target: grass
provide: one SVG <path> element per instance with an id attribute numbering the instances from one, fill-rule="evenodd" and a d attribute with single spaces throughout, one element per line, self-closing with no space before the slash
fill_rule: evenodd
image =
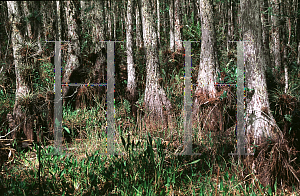
<path id="1" fill-rule="evenodd" d="M 116 119 L 120 119 L 116 124 L 115 142 L 116 151 L 123 155 L 103 155 L 106 149 L 105 123 L 104 100 L 98 107 L 90 110 L 71 111 L 68 107 L 64 109 L 64 124 L 70 128 L 70 134 L 73 139 L 71 143 L 64 143 L 64 147 L 68 149 L 66 153 L 55 155 L 55 148 L 43 146 L 40 150 L 38 145 L 34 144 L 30 151 L 18 150 L 12 160 L 4 166 L 0 176 L 4 195 L 275 195 L 275 189 L 278 195 L 284 195 L 291 194 L 292 190 L 288 191 L 284 189 L 279 190 L 274 187 L 263 187 L 253 175 L 245 176 L 245 167 L 233 158 L 228 156 L 226 150 L 221 151 L 226 144 L 219 141 L 210 134 L 206 137 L 200 139 L 198 133 L 194 134 L 194 143 L 199 143 L 193 151 L 202 153 L 201 155 L 185 156 L 174 156 L 177 147 L 170 138 L 158 138 L 155 134 L 151 135 L 143 129 L 142 119 L 137 120 L 142 124 L 137 125 L 133 119 L 127 115 L 125 106 L 116 107 Z M 182 122 L 178 124 L 177 131 L 173 130 L 174 135 L 178 134 L 177 138 L 182 139 L 183 133 Z M 93 123 L 100 122 L 98 129 Z M 166 130 L 166 137 L 170 130 Z M 297 195 L 295 189 L 293 194 Z"/>

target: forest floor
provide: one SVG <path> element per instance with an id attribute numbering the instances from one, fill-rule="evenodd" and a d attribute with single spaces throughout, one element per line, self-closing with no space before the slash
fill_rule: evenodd
<path id="1" fill-rule="evenodd" d="M 282 182 L 277 182 L 272 186 L 263 186 L 255 175 L 233 156 L 227 154 L 234 151 L 236 147 L 234 136 L 234 127 L 228 130 L 231 135 L 217 137 L 219 134 L 209 133 L 204 136 L 199 134 L 199 128 L 194 129 L 193 140 L 193 152 L 202 155 L 175 155 L 183 150 L 183 130 L 182 123 L 178 123 L 178 128 L 171 130 L 166 129 L 153 131 L 148 131 L 143 128 L 142 119 L 136 121 L 130 117 L 120 118 L 122 113 L 121 109 L 117 111 L 116 120 L 117 118 L 115 137 L 115 152 L 119 152 L 119 155 L 105 155 L 107 148 L 106 144 L 107 138 L 102 125 L 98 128 L 89 129 L 75 125 L 69 127 L 70 134 L 64 131 L 65 138 L 71 134 L 71 141 L 63 140 L 63 153 L 57 154 L 53 145 L 53 140 L 41 146 L 35 143 L 15 148 L 7 147 L 8 159 L 2 168 L 1 175 L 1 195 L 47 195 L 51 194 L 58 195 L 299 195 L 299 189 L 291 185 L 286 185 Z M 80 118 L 90 119 L 87 111 L 74 113 L 70 112 L 65 115 L 64 122 L 71 117 L 79 122 L 83 122 Z"/>

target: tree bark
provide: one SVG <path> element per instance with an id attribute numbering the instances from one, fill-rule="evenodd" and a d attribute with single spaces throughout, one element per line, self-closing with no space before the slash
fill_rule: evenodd
<path id="1" fill-rule="evenodd" d="M 69 56 L 67 60 L 67 62 L 62 79 L 62 83 L 70 83 L 70 79 L 72 72 L 80 66 L 79 62 L 80 46 L 79 31 L 79 27 L 77 23 L 77 19 L 80 15 L 79 14 L 79 6 L 80 6 L 77 1 L 67 1 L 65 6 L 65 10 L 67 22 L 67 40 L 71 42 L 68 43 L 68 52 Z M 69 86 L 63 86 L 62 91 L 63 97 L 66 97 L 69 93 Z M 66 103 L 66 99 L 64 99 L 64 103 Z"/>
<path id="2" fill-rule="evenodd" d="M 141 10 L 138 4 L 137 3 L 136 12 L 136 47 L 138 48 L 142 48 L 143 46 L 141 25 L 141 19 L 140 10 Z"/>
<path id="3" fill-rule="evenodd" d="M 182 41 L 181 28 L 181 15 L 180 2 L 182 1 L 176 0 L 175 0 L 174 5 L 175 9 L 174 18 L 175 22 L 174 26 L 175 42 L 175 51 L 182 51 L 183 49 L 183 45 L 181 39 Z"/>
<path id="4" fill-rule="evenodd" d="M 35 23 L 35 27 L 37 30 L 37 40 L 39 49 L 38 53 L 42 53 L 42 42 L 41 44 L 42 40 L 41 33 L 41 29 L 42 27 L 41 22 L 40 20 L 36 20 Z M 40 2 L 35 2 L 39 4 L 36 4 L 36 9 L 41 10 L 41 6 Z"/>
<path id="5" fill-rule="evenodd" d="M 111 0 L 107 1 L 107 22 L 108 28 L 107 28 L 108 30 L 109 40 L 112 40 L 112 19 L 111 21 L 112 15 L 111 17 L 112 13 L 111 12 L 112 8 L 111 1 L 109 1 Z"/>
<path id="6" fill-rule="evenodd" d="M 199 112 L 199 108 L 203 105 L 207 104 L 208 106 L 207 110 L 202 114 L 207 115 L 207 122 L 209 123 L 204 123 L 204 131 L 213 130 L 217 130 L 222 128 L 222 125 L 220 117 L 221 113 L 220 106 L 218 100 L 217 90 L 214 85 L 217 81 L 217 74 L 219 71 L 219 65 L 217 60 L 216 45 L 216 38 L 213 21 L 213 11 L 211 2 L 208 0 L 200 0 L 199 4 L 200 6 L 200 13 L 202 34 L 201 47 L 200 61 L 198 77 L 197 82 L 198 85 L 195 92 L 196 96 L 193 106 L 194 119 Z"/>
<path id="7" fill-rule="evenodd" d="M 227 51 L 228 51 L 232 48 L 233 44 L 233 42 L 228 42 L 231 41 L 235 41 L 235 35 L 234 37 L 235 31 L 235 23 L 234 18 L 235 20 L 234 9 L 234 5 L 235 7 L 233 0 L 231 0 L 229 1 L 228 16 L 227 14 L 228 18 L 228 24 L 227 39 L 228 43 L 227 41 Z"/>
<path id="8" fill-rule="evenodd" d="M 132 18 L 133 2 L 132 0 L 128 0 L 127 7 L 127 11 L 126 30 L 126 38 L 127 58 L 127 70 L 128 74 L 127 87 L 127 93 L 128 93 L 127 97 L 128 99 L 131 103 L 131 110 L 134 116 L 136 116 L 137 108 L 134 103 L 137 101 L 137 89 L 135 69 L 134 65 L 133 50 L 133 40 L 132 33 L 133 35 L 132 22 Z"/>
<path id="9" fill-rule="evenodd" d="M 252 90 L 252 96 L 246 98 L 246 132 L 249 139 L 248 142 L 248 150 L 250 154 L 252 148 L 249 146 L 254 143 L 254 144 L 258 145 L 265 139 L 268 137 L 273 138 L 277 137 L 271 127 L 274 126 L 275 121 L 270 111 L 269 103 L 266 84 L 266 74 L 265 76 L 266 64 L 263 48 L 262 41 L 262 28 L 259 11 L 259 1 L 251 0 L 241 0 L 241 16 L 243 40 L 248 42 L 244 42 L 245 67 L 245 71 L 246 87 Z M 252 21 L 247 19 L 252 18 Z"/>
<path id="10" fill-rule="evenodd" d="M 29 88 L 25 81 L 25 79 L 22 73 L 22 67 L 24 66 L 23 62 L 24 60 L 22 56 L 22 52 L 21 51 L 24 46 L 24 38 L 21 34 L 20 19 L 21 18 L 19 10 L 19 6 L 17 1 L 7 1 L 8 14 L 9 20 L 12 26 L 11 39 L 13 50 L 14 63 L 15 67 L 16 81 L 16 98 L 14 107 L 13 112 L 14 124 L 13 128 L 24 122 L 20 129 L 16 129 L 19 131 L 23 131 L 25 135 L 28 140 L 33 140 L 32 122 L 28 121 L 30 120 L 26 118 L 26 113 L 22 111 L 21 106 L 22 99 L 29 94 Z M 14 140 L 17 135 L 15 130 L 11 135 Z"/>
<path id="11" fill-rule="evenodd" d="M 284 84 L 284 90 L 285 94 L 287 94 L 288 88 L 288 70 L 287 63 L 288 65 L 287 50 L 287 46 L 289 46 L 290 41 L 291 29 L 289 24 L 290 22 L 290 18 L 286 18 L 287 23 L 283 22 L 282 21 L 282 26 L 287 28 L 282 28 L 282 37 L 283 55 L 282 61 L 284 72 L 284 80 L 283 78 Z M 286 15 L 291 12 L 287 12 L 288 8 L 288 4 L 287 6 L 283 1 L 283 5 L 281 7 L 281 15 Z M 289 37 L 286 36 L 288 32 L 289 36 Z"/>
<path id="12" fill-rule="evenodd" d="M 174 27 L 174 0 L 170 0 L 169 10 L 170 26 L 170 49 L 173 53 L 175 49 L 175 42 Z"/>
<path id="13" fill-rule="evenodd" d="M 118 18 L 119 17 L 118 14 L 117 8 L 118 9 L 117 1 L 114 1 L 113 5 L 114 3 L 113 10 L 114 8 L 113 15 L 113 20 L 114 24 L 113 28 L 114 36 L 114 40 L 117 40 L 117 33 L 116 28 L 117 30 L 117 24 Z"/>
<path id="14" fill-rule="evenodd" d="M 157 36 L 159 48 L 161 46 L 161 42 L 160 39 L 161 41 L 160 32 L 160 4 L 159 0 L 157 0 L 156 4 L 157 3 L 156 7 L 157 5 L 157 12 L 156 10 L 157 14 L 157 21 L 158 19 L 157 24 Z"/>
<path id="15" fill-rule="evenodd" d="M 60 2 L 58 1 L 56 1 L 56 6 L 57 14 L 56 18 L 57 16 L 57 37 L 56 35 L 57 39 L 57 40 L 61 40 L 62 39 L 61 34 L 61 22 L 60 13 L 61 15 L 60 8 Z"/>
<path id="16" fill-rule="evenodd" d="M 143 35 L 146 52 L 146 71 L 147 69 L 146 78 L 146 84 L 145 95 L 144 100 L 146 113 L 147 113 L 150 120 L 149 125 L 147 122 L 147 125 L 156 127 L 157 125 L 153 125 L 155 121 L 159 124 L 158 127 L 163 124 L 167 126 L 168 118 L 170 114 L 171 104 L 169 100 L 166 96 L 165 92 L 163 88 L 159 83 L 160 74 L 159 71 L 159 62 L 157 46 L 157 36 L 154 26 L 153 28 L 154 23 L 154 19 L 152 14 L 153 12 L 150 5 L 152 5 L 154 0 L 142 0 L 142 16 Z"/>
<path id="17" fill-rule="evenodd" d="M 273 11 L 272 14 L 271 18 L 272 24 L 272 37 L 273 41 L 272 46 L 273 44 L 272 51 L 274 64 L 273 69 L 273 73 L 277 81 L 275 82 L 279 83 L 281 82 L 277 79 L 280 78 L 279 71 L 281 67 L 281 62 L 280 43 L 280 36 L 279 21 L 278 17 L 280 13 L 279 10 L 279 5 L 278 0 L 271 0 L 271 6 Z"/>
<path id="18" fill-rule="evenodd" d="M 26 24 L 27 29 L 26 36 L 31 39 L 33 38 L 32 35 L 32 30 L 30 22 L 28 16 L 29 18 L 30 13 L 29 12 L 28 3 L 30 2 L 24 1 L 22 2 L 23 6 L 22 5 L 23 9 L 24 15 L 27 19 L 26 22 L 27 26 Z"/>
<path id="19" fill-rule="evenodd" d="M 269 66 L 271 66 L 270 54 L 269 39 L 269 29 L 268 14 L 266 13 L 269 6 L 268 4 L 268 0 L 262 0 L 261 7 L 261 13 L 262 11 L 261 17 L 263 29 L 263 44 L 265 53 L 266 63 Z"/>

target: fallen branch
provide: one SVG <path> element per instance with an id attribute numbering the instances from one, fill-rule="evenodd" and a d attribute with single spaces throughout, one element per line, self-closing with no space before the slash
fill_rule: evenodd
<path id="1" fill-rule="evenodd" d="M 11 131 L 5 135 L 4 136 L 0 136 L 0 140 L 2 138 L 4 138 L 10 134 L 16 131 L 19 126 L 25 122 L 24 120 L 22 123 L 21 123 L 17 126 Z"/>

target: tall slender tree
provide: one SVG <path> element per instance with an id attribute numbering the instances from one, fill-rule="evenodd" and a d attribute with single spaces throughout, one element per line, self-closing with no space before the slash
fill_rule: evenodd
<path id="1" fill-rule="evenodd" d="M 138 48 L 142 48 L 143 46 L 142 34 L 141 23 L 142 19 L 140 13 L 140 6 L 141 5 L 137 4 L 136 9 L 136 47 Z"/>
<path id="2" fill-rule="evenodd" d="M 169 12 L 170 26 L 170 49 L 173 53 L 175 50 L 175 41 L 174 26 L 174 0 L 170 0 L 169 8 Z"/>
<path id="3" fill-rule="evenodd" d="M 32 30 L 30 22 L 28 18 L 30 13 L 29 12 L 29 5 L 27 5 L 31 2 L 23 1 L 22 3 L 23 13 L 24 11 L 24 16 L 27 18 L 26 23 L 27 30 L 26 35 L 27 36 L 31 39 L 33 38 L 32 35 Z"/>
<path id="4" fill-rule="evenodd" d="M 214 85 L 217 81 L 217 74 L 219 71 L 219 65 L 217 60 L 216 43 L 216 37 L 213 22 L 213 6 L 210 0 L 200 0 L 199 4 L 200 6 L 201 30 L 202 30 L 201 47 L 200 61 L 198 77 L 197 82 L 198 85 L 195 92 L 196 96 L 193 106 L 194 106 L 193 111 L 195 116 L 199 111 L 199 107 L 204 104 L 209 104 L 208 110 L 211 111 L 211 114 L 207 114 L 208 116 L 207 122 L 211 122 L 203 125 L 205 130 L 212 129 L 216 130 L 219 123 L 219 118 L 220 114 L 219 107 L 215 107 L 215 100 L 217 100 L 217 90 Z"/>
<path id="5" fill-rule="evenodd" d="M 127 70 L 128 74 L 127 87 L 128 99 L 130 100 L 131 104 L 131 109 L 134 115 L 136 115 L 136 113 L 137 109 L 135 105 L 135 101 L 137 101 L 137 89 L 135 69 L 134 65 L 133 50 L 133 40 L 132 33 L 133 35 L 132 13 L 134 5 L 133 4 L 133 0 L 128 0 L 127 7 L 127 11 L 126 30 L 126 38 L 127 58 Z"/>
<path id="6" fill-rule="evenodd" d="M 157 12 L 156 10 L 157 14 L 157 30 L 158 44 L 160 47 L 161 43 L 160 28 L 161 23 L 160 16 L 160 1 L 158 0 L 157 1 L 156 5 L 157 3 Z"/>
<path id="7" fill-rule="evenodd" d="M 175 44 L 175 51 L 181 51 L 183 49 L 183 45 L 181 39 L 182 41 L 181 24 L 181 5 L 181 1 L 177 0 L 175 0 L 174 5 L 174 26 Z"/>
<path id="8" fill-rule="evenodd" d="M 270 55 L 269 38 L 269 24 L 268 20 L 267 9 L 269 8 L 268 4 L 268 0 L 262 0 L 261 9 L 261 17 L 263 28 L 263 42 L 265 54 L 266 59 L 266 63 L 267 65 L 271 65 Z"/>
<path id="9" fill-rule="evenodd" d="M 163 123 L 167 123 L 168 118 L 170 115 L 171 104 L 169 100 L 166 96 L 165 92 L 163 88 L 159 82 L 160 75 L 159 70 L 158 46 L 157 39 L 157 34 L 153 25 L 155 24 L 154 19 L 153 13 L 152 6 L 155 2 L 155 0 L 141 0 L 142 15 L 143 37 L 146 54 L 146 86 L 144 100 L 146 110 L 151 120 L 151 124 L 155 126 L 153 122 L 158 122 L 159 124 Z"/>
<path id="10" fill-rule="evenodd" d="M 57 40 L 62 40 L 61 27 L 61 19 L 60 15 L 61 13 L 60 9 L 61 11 L 60 5 L 61 7 L 61 3 L 58 1 L 56 1 L 56 9 L 57 13 L 56 18 L 57 31 L 57 35 L 56 36 Z"/>
<path id="11" fill-rule="evenodd" d="M 274 64 L 273 69 L 273 74 L 274 74 L 277 81 L 275 82 L 280 83 L 279 80 L 277 80 L 279 77 L 279 72 L 276 70 L 279 70 L 281 68 L 281 64 L 282 62 L 280 50 L 280 38 L 279 19 L 278 17 L 280 13 L 278 0 L 271 0 L 270 3 L 271 3 L 272 11 L 271 19 L 272 23 L 272 41 L 273 45 L 272 50 L 272 55 Z"/>

